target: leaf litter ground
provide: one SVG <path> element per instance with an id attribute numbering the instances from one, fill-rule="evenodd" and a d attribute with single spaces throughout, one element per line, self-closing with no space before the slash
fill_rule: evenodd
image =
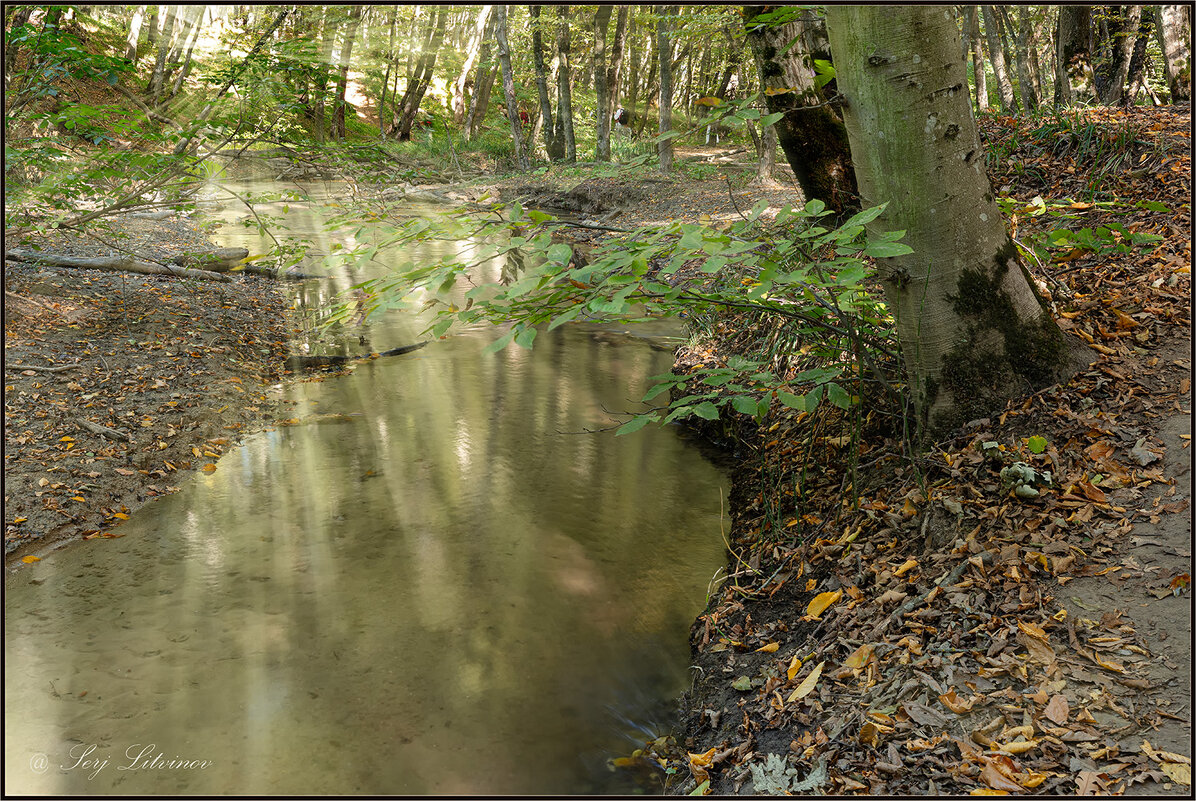
<path id="1" fill-rule="evenodd" d="M 1191 722 L 1190 113 L 1166 109 L 1087 110 L 1062 122 L 986 117 L 981 126 L 989 148 L 1004 155 L 990 177 L 1011 206 L 1017 240 L 1038 243 L 1053 229 L 1102 231 L 1101 236 L 1041 250 L 1028 266 L 1065 329 L 1082 342 L 1091 363 L 1066 384 L 1023 397 L 911 461 L 891 420 L 869 413 L 852 431 L 840 411 L 809 417 L 785 409 L 757 428 L 745 419 L 731 423 L 749 457 L 733 479 L 729 579 L 693 629 L 694 683 L 684 702 L 685 728 L 675 749 L 648 743 L 640 756 L 663 764 L 670 792 L 952 794 L 1059 793 L 1190 793 Z M 1019 498 L 999 472 L 1016 461 L 1053 477 L 1036 498 Z M 679 364 L 720 362 L 721 354 L 694 348 Z M 1033 213 L 1048 204 L 1061 213 Z"/>

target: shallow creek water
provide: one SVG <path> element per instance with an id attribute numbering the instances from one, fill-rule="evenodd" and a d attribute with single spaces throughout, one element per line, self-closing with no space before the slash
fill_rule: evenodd
<path id="1" fill-rule="evenodd" d="M 500 332 L 490 327 L 462 331 L 409 355 L 362 363 L 349 375 L 279 387 L 303 424 L 257 433 L 173 494 L 144 508 L 120 528 L 123 538 L 87 541 L 51 553 L 7 579 L 5 616 L 5 790 L 9 793 L 75 794 L 582 793 L 626 791 L 629 779 L 606 768 L 608 758 L 629 753 L 661 726 L 661 709 L 687 684 L 687 632 L 724 557 L 719 518 L 723 475 L 674 431 L 650 427 L 630 436 L 581 432 L 615 423 L 607 411 L 629 411 L 671 357 L 642 343 L 612 344 L 609 329 L 568 324 L 539 338 L 533 351 L 480 352 Z M 368 348 L 346 339 L 348 352 L 378 351 L 416 341 L 424 323 L 409 313 L 392 313 L 368 325 Z M 308 304 L 365 276 L 345 273 L 291 291 Z M 228 227 L 215 237 L 221 245 L 260 246 L 255 238 Z M 304 209 L 290 206 L 288 225 L 316 230 Z"/>

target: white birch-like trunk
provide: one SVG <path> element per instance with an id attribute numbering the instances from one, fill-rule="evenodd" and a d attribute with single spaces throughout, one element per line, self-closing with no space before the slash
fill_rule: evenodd
<path id="1" fill-rule="evenodd" d="M 1007 400 L 1058 381 L 1070 362 L 1066 340 L 1030 285 L 991 191 L 969 97 L 966 71 L 950 7 L 924 6 L 830 6 L 828 24 L 839 89 L 846 97 L 845 116 L 858 183 L 865 207 L 888 203 L 886 212 L 868 226 L 875 231 L 905 230 L 911 255 L 878 260 L 878 267 L 897 328 L 921 423 L 932 436 L 999 410 Z"/>

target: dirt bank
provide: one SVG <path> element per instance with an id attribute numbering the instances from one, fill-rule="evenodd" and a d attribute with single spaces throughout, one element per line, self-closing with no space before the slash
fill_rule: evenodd
<path id="1" fill-rule="evenodd" d="M 276 378 L 287 350 L 284 299 L 271 280 L 237 275 L 230 283 L 85 270 L 48 268 L 5 261 L 5 566 L 15 566 L 47 546 L 82 537 L 118 537 L 120 523 L 149 499 L 173 492 L 194 471 L 211 470 L 221 455 L 245 435 L 276 419 L 267 384 Z M 127 217 L 114 223 L 102 240 L 79 238 L 65 232 L 34 236 L 8 247 L 35 247 L 60 255 L 100 256 L 133 249 L 139 257 L 163 261 L 184 251 L 204 252 L 214 247 L 202 229 L 186 219 L 152 220 Z"/>

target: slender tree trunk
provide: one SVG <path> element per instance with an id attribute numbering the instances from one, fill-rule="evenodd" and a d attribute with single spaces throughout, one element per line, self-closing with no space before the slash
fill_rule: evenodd
<path id="1" fill-rule="evenodd" d="M 637 35 L 635 18 L 632 18 L 629 25 L 629 60 L 627 103 L 625 107 L 634 114 L 643 116 L 637 106 L 639 98 L 639 76 L 644 72 L 645 66 L 640 57 L 639 37 Z"/>
<path id="2" fill-rule="evenodd" d="M 495 12 L 495 33 L 497 45 L 497 53 L 501 71 L 503 90 L 508 117 L 511 128 L 517 168 L 524 173 L 531 168 L 524 145 L 518 106 L 515 90 L 507 28 L 507 5 L 497 5 Z"/>
<path id="3" fill-rule="evenodd" d="M 448 14 L 447 8 L 442 6 L 435 9 L 435 24 L 430 38 L 426 40 L 411 83 L 406 87 L 402 100 L 399 105 L 397 133 L 399 141 L 406 141 L 410 139 L 411 132 L 419 107 L 432 79 L 434 68 L 445 33 Z"/>
<path id="4" fill-rule="evenodd" d="M 838 214 L 858 208 L 857 191 L 846 129 L 833 110 L 828 93 L 817 88 L 814 81 L 813 59 L 828 56 L 822 43 L 824 35 L 813 21 L 796 20 L 782 25 L 757 23 L 757 18 L 765 12 L 763 6 L 745 6 L 743 10 L 748 43 L 753 52 L 769 112 L 785 114 L 775 125 L 777 139 L 806 198 L 820 200 Z"/>
<path id="5" fill-rule="evenodd" d="M 874 232 L 904 230 L 912 255 L 878 259 L 878 270 L 894 317 L 922 429 L 931 437 L 948 433 L 964 422 L 993 414 L 1012 398 L 1057 382 L 1070 371 L 1068 342 L 1033 290 L 1007 231 L 984 169 L 984 156 L 968 97 L 955 89 L 967 81 L 955 25 L 940 6 L 828 6 L 827 16 L 839 90 L 846 96 L 845 114 L 859 186 L 866 206 L 888 203 L 885 212 L 867 226 Z"/>
<path id="6" fill-rule="evenodd" d="M 488 108 L 490 93 L 495 71 L 495 65 L 491 63 L 490 55 L 494 21 L 492 14 L 487 22 L 476 69 L 466 128 L 467 140 L 476 136 Z"/>
<path id="7" fill-rule="evenodd" d="M 1122 100 L 1123 105 L 1129 107 L 1135 105 L 1137 96 L 1145 85 L 1146 47 L 1156 25 L 1156 6 L 1143 6 L 1140 23 L 1128 67 L 1127 88 Z"/>
<path id="8" fill-rule="evenodd" d="M 338 71 L 336 85 L 334 122 L 337 139 L 343 140 L 346 136 L 346 98 L 348 70 L 354 43 L 361 19 L 364 7 L 358 5 L 350 8 L 344 39 L 338 58 Z"/>
<path id="9" fill-rule="evenodd" d="M 558 19 L 557 48 L 559 63 L 557 75 L 558 87 L 557 129 L 556 134 L 564 142 L 565 158 L 568 163 L 576 163 L 576 145 L 573 128 L 572 98 L 571 87 L 569 6 L 557 6 Z"/>
<path id="10" fill-rule="evenodd" d="M 207 8 L 200 8 L 197 13 L 195 22 L 187 49 L 174 81 L 164 101 L 168 101 L 178 95 L 192 68 L 192 56 L 195 45 L 203 26 L 199 23 L 206 12 Z"/>
<path id="11" fill-rule="evenodd" d="M 327 134 L 326 115 L 326 94 L 333 56 L 336 33 L 341 21 L 339 10 L 329 6 L 325 6 L 321 32 L 320 62 L 316 65 L 317 74 L 314 84 L 314 112 L 313 119 L 315 136 L 318 142 L 324 142 Z"/>
<path id="12" fill-rule="evenodd" d="M 1015 28 L 1014 21 L 1007 7 L 1001 6 L 1000 10 L 1006 27 L 1014 38 L 1015 61 L 1022 104 L 1027 113 L 1033 113 L 1038 108 L 1038 101 L 1031 72 L 1029 49 L 1029 36 L 1030 32 L 1028 19 L 1025 15 L 1027 9 L 1021 8 L 1021 25 Z"/>
<path id="13" fill-rule="evenodd" d="M 665 6 L 657 9 L 658 14 L 656 24 L 657 55 L 660 73 L 659 116 L 659 132 L 662 136 L 671 130 L 672 84 L 673 77 L 669 23 L 668 17 L 676 12 L 676 7 Z M 661 172 L 666 174 L 671 171 L 673 152 L 673 138 L 663 138 L 657 143 L 657 148 Z"/>
<path id="14" fill-rule="evenodd" d="M 1191 96 L 1191 38 L 1192 34 L 1191 5 L 1163 5 L 1160 10 L 1161 21 L 1158 27 L 1159 42 L 1163 57 L 1165 74 L 1172 103 L 1190 102 Z"/>
<path id="15" fill-rule="evenodd" d="M 609 162 L 611 157 L 610 140 L 610 126 L 611 116 L 609 110 L 610 87 L 608 81 L 606 58 L 606 37 L 610 19 L 614 8 L 608 5 L 599 5 L 595 11 L 594 22 L 594 80 L 596 99 L 596 161 Z"/>
<path id="16" fill-rule="evenodd" d="M 127 61 L 135 64 L 138 56 L 138 43 L 142 32 L 142 28 L 146 10 L 145 6 L 138 6 L 134 12 L 129 25 L 128 33 L 126 39 L 127 48 L 125 57 Z M 32 9 L 28 7 L 24 7 L 27 9 L 25 15 L 27 19 L 29 13 Z"/>
<path id="17" fill-rule="evenodd" d="M 150 105 L 157 104 L 161 98 L 164 82 L 166 61 L 172 42 L 173 32 L 176 15 L 175 6 L 166 6 L 165 17 L 158 40 L 158 49 L 155 64 L 149 84 Z"/>
<path id="18" fill-rule="evenodd" d="M 197 26 L 197 21 L 206 9 L 202 6 L 194 6 L 192 7 L 184 7 L 183 16 L 183 27 L 167 57 L 164 70 L 163 84 L 167 84 L 175 72 L 181 65 L 183 49 L 191 38 L 192 32 Z"/>
<path id="19" fill-rule="evenodd" d="M 983 16 L 987 43 L 1002 110 L 1007 113 L 1016 113 L 1018 108 L 1011 80 L 1008 73 L 1004 52 L 1000 36 L 1000 30 L 996 12 L 991 5 L 981 5 L 981 12 Z"/>
<path id="20" fill-rule="evenodd" d="M 148 20 L 144 28 L 145 40 L 145 53 L 153 53 L 158 39 L 158 33 L 160 9 L 159 5 L 155 4 L 150 6 L 150 8 Z M 138 48 L 139 53 L 143 52 Z"/>
<path id="21" fill-rule="evenodd" d="M 493 6 L 482 6 L 478 10 L 470 40 L 465 50 L 465 59 L 457 78 L 453 83 L 451 101 L 451 105 L 454 122 L 460 126 L 464 121 L 468 107 L 467 86 L 479 57 Z"/>
<path id="22" fill-rule="evenodd" d="M 540 110 L 539 123 L 544 142 L 546 154 L 551 161 L 561 161 L 564 156 L 564 143 L 556 134 L 556 125 L 552 112 L 552 108 L 548 88 L 548 76 L 545 62 L 541 26 L 541 5 L 528 5 L 531 22 L 532 56 Z"/>
<path id="23" fill-rule="evenodd" d="M 618 105 L 619 99 L 619 88 L 622 76 L 622 69 L 630 10 L 629 6 L 624 5 L 618 7 L 615 32 L 610 52 L 610 61 L 607 71 L 606 81 L 609 92 L 606 113 L 608 120 L 613 114 Z"/>
<path id="24" fill-rule="evenodd" d="M 388 89 L 395 60 L 395 45 L 398 11 L 398 5 L 393 5 L 391 11 L 389 26 L 389 42 L 385 60 L 386 64 L 386 71 L 383 79 L 378 109 L 379 136 L 385 139 L 386 102 Z"/>
<path id="25" fill-rule="evenodd" d="M 1138 29 L 1141 21 L 1142 5 L 1129 5 L 1120 7 L 1121 15 L 1111 18 L 1108 24 L 1111 41 L 1111 56 L 1096 73 L 1097 92 L 1100 102 L 1106 105 L 1113 105 L 1120 102 L 1124 93 L 1134 44 L 1135 33 Z"/>
<path id="26" fill-rule="evenodd" d="M 979 111 L 988 110 L 989 104 L 987 85 L 986 66 L 984 57 L 979 24 L 979 16 L 978 6 L 967 6 L 967 22 L 970 32 L 971 52 L 973 67 L 976 106 Z"/>
<path id="27" fill-rule="evenodd" d="M 778 139 L 776 125 L 769 125 L 764 127 L 759 139 L 758 148 L 757 171 L 753 183 L 760 186 L 771 187 L 777 186 L 777 182 L 774 177 Z"/>

